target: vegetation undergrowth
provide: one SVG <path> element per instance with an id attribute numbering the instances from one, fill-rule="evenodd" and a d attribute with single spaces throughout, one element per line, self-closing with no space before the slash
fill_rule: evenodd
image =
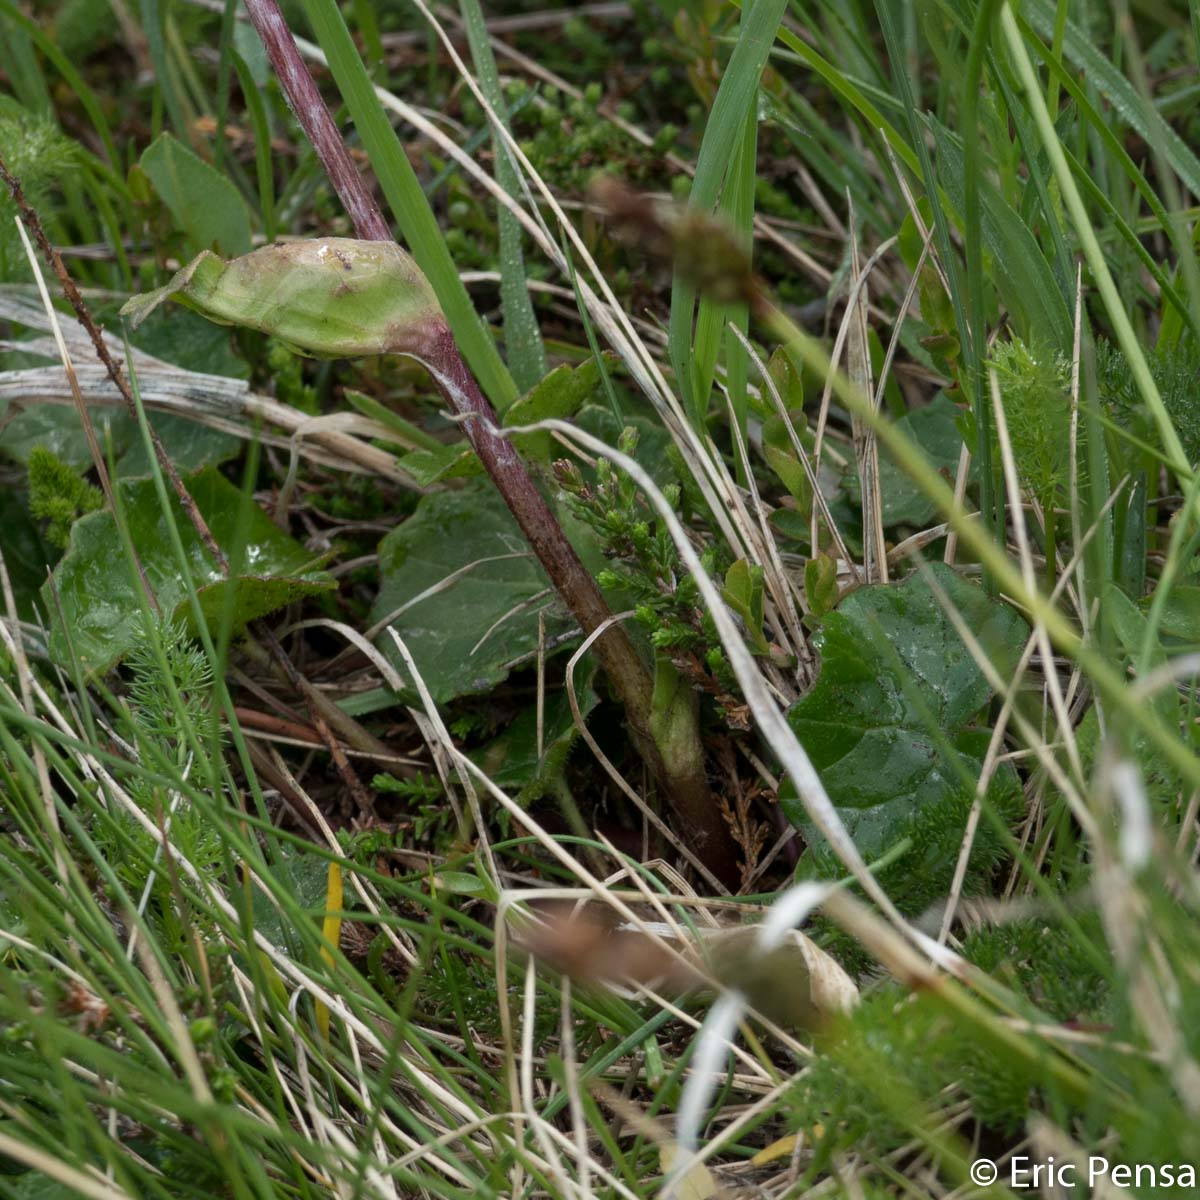
<path id="1" fill-rule="evenodd" d="M 0 1193 L 17 1197 L 289 1196 L 612 1197 L 1009 1195 L 1037 1189 L 1193 1193 L 1200 1156 L 1196 695 L 1200 618 L 1200 269 L 1196 263 L 1199 7 L 997 0 L 489 5 L 306 0 L 0 3 Z"/>

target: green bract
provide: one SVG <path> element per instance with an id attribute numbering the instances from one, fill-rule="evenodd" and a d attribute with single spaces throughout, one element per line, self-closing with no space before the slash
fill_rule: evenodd
<path id="1" fill-rule="evenodd" d="M 216 322 L 259 329 L 280 339 L 299 352 L 315 357 L 336 358 L 397 352 L 422 358 L 446 329 L 433 289 L 410 255 L 393 242 L 325 238 L 271 245 L 227 262 L 207 250 L 181 269 L 165 287 L 132 298 L 121 310 L 135 326 L 167 299 L 174 298 Z"/>

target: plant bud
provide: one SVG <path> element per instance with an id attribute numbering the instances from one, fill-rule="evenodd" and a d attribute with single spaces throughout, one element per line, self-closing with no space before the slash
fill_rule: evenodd
<path id="1" fill-rule="evenodd" d="M 177 273 L 165 287 L 132 298 L 121 310 L 135 327 L 167 298 L 175 299 L 215 322 L 257 329 L 277 337 L 299 353 L 326 359 L 389 353 L 408 354 L 421 359 L 447 328 L 432 288 L 409 254 L 393 242 L 324 238 L 271 245 L 227 262 L 206 250 Z"/>

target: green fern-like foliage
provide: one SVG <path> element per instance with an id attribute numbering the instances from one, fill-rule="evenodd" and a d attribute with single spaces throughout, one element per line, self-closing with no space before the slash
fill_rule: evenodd
<path id="1" fill-rule="evenodd" d="M 210 755 L 219 754 L 218 714 L 213 699 L 213 676 L 206 654 L 189 637 L 181 621 L 165 621 L 157 629 L 161 655 L 148 637 L 125 660 L 129 681 L 127 698 L 132 721 L 123 735 L 135 743 L 139 759 L 148 772 L 131 774 L 127 789 L 156 827 L 167 827 L 174 852 L 197 866 L 217 866 L 222 860 L 222 838 L 208 811 L 194 805 L 185 785 L 203 788 L 212 775 Z M 150 877 L 152 905 L 145 914 L 165 944 L 182 946 L 192 933 L 181 921 L 171 896 L 170 873 L 162 867 L 160 840 L 123 809 L 113 808 L 93 822 L 92 836 L 133 896 L 140 896 Z M 162 784 L 163 774 L 176 775 L 181 782 L 177 788 Z"/>
<path id="2" fill-rule="evenodd" d="M 53 206 L 46 204 L 53 190 L 78 164 L 79 156 L 77 146 L 64 136 L 50 116 L 32 113 L 10 98 L 0 96 L 0 151 L 11 173 L 20 180 L 26 197 L 44 217 Z M 25 259 L 22 245 L 14 220 L 18 212 L 6 189 L 0 189 L 0 278 L 14 278 L 18 263 Z"/>
<path id="3" fill-rule="evenodd" d="M 974 1119 L 999 1135 L 1010 1136 L 1024 1129 L 1029 1111 L 1043 1103 L 1044 1076 L 1036 1067 L 981 1040 L 977 1030 L 954 1021 L 940 1005 L 889 982 L 867 992 L 862 1002 L 824 1054 L 815 1055 L 803 1074 L 793 1113 L 794 1128 L 824 1128 L 824 1145 L 817 1147 L 818 1160 L 853 1147 L 867 1157 L 886 1154 L 911 1141 L 913 1115 L 924 1109 L 929 1125 L 937 1125 L 939 1107 L 960 1096 L 969 1101 Z M 1104 954 L 1086 946 L 1089 934 L 1096 948 L 1104 945 L 1096 919 L 1088 917 L 1081 932 L 1031 919 L 978 931 L 965 938 L 961 953 L 1030 1004 L 1029 1016 L 1038 1020 L 1086 1022 L 1109 1019 L 1109 980 L 1097 963 Z M 953 1097 L 945 1091 L 947 1079 L 957 1081 Z M 905 1104 L 893 1103 L 902 1094 Z"/>
<path id="4" fill-rule="evenodd" d="M 1098 968 L 1096 956 L 1088 950 L 1088 941 L 1098 947 L 1104 941 L 1096 914 L 1090 914 L 1080 920 L 1075 931 L 1036 920 L 1022 920 L 980 930 L 966 937 L 962 954 L 988 974 L 1000 979 L 1007 987 L 1028 997 L 1041 1011 L 1062 1022 L 1095 1020 L 1104 1016 L 1110 993 L 1109 981 Z"/>
<path id="5" fill-rule="evenodd" d="M 1017 469 L 1023 483 L 1045 509 L 1057 504 L 1069 480 L 1070 410 L 1069 396 L 1070 366 L 1063 356 L 1035 349 L 1015 338 L 995 346 L 991 361 L 1000 390 Z"/>
<path id="6" fill-rule="evenodd" d="M 718 697 L 719 707 L 741 693 L 695 579 L 683 568 L 669 531 L 657 521 L 633 482 L 603 458 L 597 463 L 595 483 L 588 483 L 576 465 L 560 459 L 554 472 L 574 515 L 594 530 L 609 565 L 598 573 L 598 582 L 604 590 L 621 592 L 632 602 L 637 622 L 646 629 L 655 651 L 675 662 L 687 676 Z M 732 562 L 726 550 L 711 544 L 700 551 L 701 564 L 710 577 L 722 578 Z M 683 504 L 703 505 L 701 496 L 688 497 L 686 484 L 672 483 L 661 488 L 665 499 L 678 512 Z M 627 426 L 618 441 L 618 448 L 632 456 L 637 447 L 637 430 Z M 685 469 L 678 477 L 690 479 Z"/>
<path id="7" fill-rule="evenodd" d="M 824 1130 L 816 1146 L 816 1166 L 852 1149 L 867 1157 L 881 1157 L 911 1142 L 914 1119 L 930 1127 L 940 1124 L 940 1108 L 952 1098 L 943 1093 L 948 1078 L 959 1081 L 954 1099 L 966 1095 L 979 1118 L 998 1130 L 1021 1129 L 1036 1082 L 1028 1066 L 989 1051 L 970 1030 L 962 1029 L 926 998 L 906 994 L 899 986 L 888 984 L 868 994 L 825 1054 L 816 1055 L 803 1074 L 790 1124 L 795 1128 Z M 986 1080 L 983 1092 L 973 1086 Z"/>
<path id="8" fill-rule="evenodd" d="M 1149 349 L 1147 355 L 1151 373 L 1190 463 L 1200 461 L 1200 348 L 1190 338 L 1173 347 Z M 1138 437 L 1156 446 L 1160 440 L 1136 386 L 1124 353 L 1107 341 L 1098 341 L 1096 348 L 1097 382 L 1101 399 L 1116 420 Z"/>
<path id="9" fill-rule="evenodd" d="M 89 484 L 45 447 L 35 447 L 29 457 L 27 467 L 30 511 L 35 518 L 49 521 L 47 538 L 54 545 L 65 550 L 68 543 L 71 527 L 81 516 L 99 509 L 103 503 L 103 496 L 98 489 Z"/>
<path id="10" fill-rule="evenodd" d="M 175 693 L 165 679 L 157 653 L 147 641 L 139 643 L 125 661 L 132 674 L 129 696 L 135 719 L 143 732 L 156 740 L 163 749 L 173 749 L 172 757 L 178 759 L 180 748 L 187 743 L 189 729 L 195 733 L 194 741 L 206 746 L 215 730 L 216 710 L 212 700 L 213 680 L 211 665 L 202 648 L 189 638 L 181 622 L 171 621 L 161 627 L 162 650 Z"/>
<path id="11" fill-rule="evenodd" d="M 633 482 L 602 458 L 597 464 L 595 484 L 587 484 L 577 467 L 562 460 L 556 466 L 556 476 L 575 515 L 594 530 L 610 565 L 598 574 L 602 588 L 622 591 L 633 600 L 637 619 L 648 631 L 654 646 L 670 655 L 701 650 L 710 643 L 703 621 L 703 608 L 695 580 L 683 569 L 669 531 L 656 522 Z M 706 548 L 700 558 L 711 576 L 728 566 L 714 548 Z M 627 426 L 619 440 L 618 448 L 632 456 L 637 446 L 637 430 Z M 681 499 L 679 485 L 672 484 L 663 488 L 664 497 L 677 510 Z"/>

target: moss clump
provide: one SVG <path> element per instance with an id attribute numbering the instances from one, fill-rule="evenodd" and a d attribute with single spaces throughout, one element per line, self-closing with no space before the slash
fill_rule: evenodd
<path id="1" fill-rule="evenodd" d="M 103 504 L 103 496 L 97 488 L 89 484 L 49 450 L 41 446 L 33 448 L 27 464 L 30 512 L 35 518 L 48 521 L 47 539 L 60 549 L 65 549 L 68 543 L 72 524 L 82 516 L 100 509 Z"/>

